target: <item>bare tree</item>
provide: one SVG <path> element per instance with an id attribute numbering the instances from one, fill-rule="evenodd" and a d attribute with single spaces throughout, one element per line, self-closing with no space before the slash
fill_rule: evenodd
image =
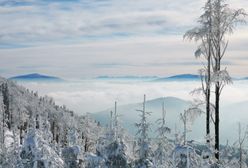
<path id="1" fill-rule="evenodd" d="M 214 0 L 213 3 L 213 14 L 212 21 L 213 19 L 212 34 L 212 38 L 211 38 L 213 45 L 212 50 L 213 58 L 214 62 L 212 66 L 213 68 L 213 72 L 214 72 L 212 81 L 215 83 L 215 151 L 216 149 L 215 157 L 218 161 L 219 159 L 219 126 L 220 118 L 219 120 L 220 108 L 220 96 L 223 89 L 225 85 L 230 83 L 231 79 L 226 69 L 227 68 L 223 69 L 221 67 L 222 60 L 225 55 L 227 47 L 228 47 L 228 40 L 226 40 L 226 35 L 232 33 L 237 23 L 244 22 L 244 18 L 246 15 L 245 11 L 242 9 L 234 10 L 229 8 L 229 5 L 225 3 L 225 0 Z"/>
<path id="2" fill-rule="evenodd" d="M 210 133 L 209 118 L 210 120 L 210 103 L 211 83 L 214 83 L 215 87 L 215 105 L 215 117 L 214 121 L 215 129 L 215 149 L 216 151 L 215 156 L 218 161 L 219 159 L 219 126 L 220 118 L 219 120 L 220 106 L 220 96 L 223 89 L 225 85 L 231 83 L 231 79 L 226 68 L 222 69 L 221 65 L 223 57 L 225 56 L 226 50 L 228 46 L 228 40 L 226 40 L 226 35 L 232 33 L 237 23 L 244 22 L 244 17 L 247 15 L 243 9 L 234 10 L 229 8 L 229 5 L 225 3 L 225 0 L 208 0 L 204 8 L 205 12 L 200 18 L 200 27 L 195 28 L 187 32 L 184 37 L 191 39 L 195 39 L 197 41 L 201 40 L 202 43 L 196 52 L 196 56 L 202 55 L 202 54 L 206 56 L 208 64 L 206 69 L 207 71 L 206 76 L 206 87 L 202 86 L 206 99 L 207 104 L 206 107 L 206 111 L 207 115 L 206 120 L 206 134 Z M 212 68 L 212 74 L 210 73 Z"/>
<path id="3" fill-rule="evenodd" d="M 189 129 L 190 127 L 196 119 L 196 118 L 200 116 L 203 112 L 199 107 L 199 104 L 196 104 L 192 103 L 190 107 L 186 110 L 183 111 L 185 112 L 180 114 L 180 119 L 183 123 L 184 128 L 183 135 L 183 145 L 187 145 L 187 133 L 191 130 Z"/>
<path id="4" fill-rule="evenodd" d="M 204 98 L 206 102 L 206 136 L 209 137 L 210 135 L 210 116 L 211 104 L 210 100 L 211 94 L 211 74 L 212 54 L 212 24 L 212 0 L 208 0 L 205 5 L 204 8 L 204 12 L 200 17 L 198 21 L 199 22 L 199 26 L 194 28 L 190 30 L 185 33 L 184 38 L 186 38 L 190 40 L 200 41 L 201 42 L 196 51 L 195 52 L 195 57 L 197 58 L 201 56 L 205 57 L 206 63 L 203 63 L 204 68 L 200 70 L 201 81 L 202 85 L 200 89 L 203 94 L 204 94 Z M 209 138 L 207 138 L 207 143 L 209 143 Z"/>

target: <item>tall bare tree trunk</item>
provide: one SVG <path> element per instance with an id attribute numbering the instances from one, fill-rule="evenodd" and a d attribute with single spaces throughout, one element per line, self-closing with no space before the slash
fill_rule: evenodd
<path id="1" fill-rule="evenodd" d="M 219 117 L 220 109 L 220 83 L 218 80 L 215 85 L 215 157 L 218 161 L 219 159 L 219 125 L 220 121 Z M 216 66 L 216 73 L 219 73 L 220 69 L 220 63 L 221 55 L 220 44 L 219 44 L 217 53 Z"/>
<path id="2" fill-rule="evenodd" d="M 206 109 L 206 131 L 207 139 L 207 143 L 210 143 L 209 134 L 210 136 L 210 87 L 209 89 L 208 87 L 207 91 L 206 95 L 207 93 L 206 102 L 207 100 Z"/>
<path id="3" fill-rule="evenodd" d="M 220 96 L 219 92 L 220 88 L 218 84 L 216 84 L 215 91 L 215 95 L 216 99 L 215 104 L 215 157 L 218 161 L 219 159 L 219 102 Z"/>
<path id="4" fill-rule="evenodd" d="M 215 84 L 215 157 L 219 162 L 219 121 L 220 123 L 219 117 L 220 109 L 219 105 L 220 101 L 220 85 L 219 78 L 218 80 Z M 218 0 L 217 3 L 217 30 L 216 34 L 217 44 L 216 50 L 215 67 L 215 71 L 216 75 L 219 74 L 221 66 L 221 37 L 220 33 L 221 25 L 220 27 L 221 21 L 221 0 Z"/>
<path id="5" fill-rule="evenodd" d="M 207 79 L 206 96 L 206 127 L 207 143 L 210 143 L 209 134 L 210 136 L 210 101 L 211 87 L 210 89 L 211 81 L 211 63 L 212 51 L 211 53 L 212 45 L 212 17 L 211 15 L 212 11 L 212 7 L 211 0 L 209 0 L 210 15 L 209 18 L 209 27 L 208 44 L 208 54 L 207 63 L 208 61 L 207 70 Z"/>
<path id="6" fill-rule="evenodd" d="M 216 149 L 215 157 L 218 161 L 219 159 L 219 125 L 220 121 L 219 117 L 220 109 L 220 83 L 218 80 L 215 85 L 215 151 Z M 220 69 L 221 52 L 220 48 L 220 44 L 219 43 L 217 56 L 216 63 L 216 73 L 219 73 Z"/>

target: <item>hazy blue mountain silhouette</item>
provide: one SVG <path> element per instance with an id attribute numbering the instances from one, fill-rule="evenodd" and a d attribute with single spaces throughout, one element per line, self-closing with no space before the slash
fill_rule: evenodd
<path id="1" fill-rule="evenodd" d="M 63 81 L 63 79 L 60 79 L 62 78 L 52 76 L 44 75 L 36 73 L 31 73 L 33 74 L 29 74 L 16 76 L 9 78 L 10 80 L 25 81 L 38 81 L 36 80 L 40 81 L 44 80 L 47 81 Z"/>
<path id="2" fill-rule="evenodd" d="M 162 78 L 155 79 L 154 81 L 160 82 L 165 81 L 171 81 L 186 80 L 190 80 L 188 81 L 195 80 L 200 80 L 200 75 L 188 74 L 178 74 L 180 75 L 176 75 Z"/>

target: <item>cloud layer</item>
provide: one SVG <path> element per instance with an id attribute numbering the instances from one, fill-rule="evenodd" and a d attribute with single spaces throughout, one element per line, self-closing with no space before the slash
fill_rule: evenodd
<path id="1" fill-rule="evenodd" d="M 34 0 L 19 1 L 15 0 L 9 1 L 2 1 L 0 8 L 1 27 L 0 32 L 1 36 L 0 40 L 1 44 L 18 45 L 23 45 L 46 44 L 52 41 L 63 43 L 74 41 L 85 41 L 97 39 L 105 39 L 117 37 L 136 36 L 175 34 L 182 33 L 186 27 L 191 25 L 200 11 L 194 10 L 201 7 L 200 1 L 184 0 L 173 2 L 174 1 L 162 0 L 153 1 L 145 0 L 140 1 L 122 0 L 118 1 L 110 0 L 99 1 L 95 0 L 89 1 L 84 0 L 62 1 L 58 1 L 54 0 L 50 1 L 39 0 L 33 1 Z M 181 5 L 187 3 L 187 8 Z M 191 14 L 186 16 L 189 12 Z"/>
<path id="2" fill-rule="evenodd" d="M 189 92 L 200 86 L 200 83 L 196 81 L 180 82 L 175 81 L 173 82 L 167 82 L 159 83 L 135 81 L 116 81 L 83 80 L 79 81 L 72 81 L 64 83 L 21 83 L 26 87 L 32 90 L 38 90 L 40 95 L 48 95 L 54 98 L 56 103 L 61 105 L 65 104 L 70 109 L 74 110 L 76 113 L 83 114 L 87 112 L 97 112 L 113 108 L 115 100 L 117 101 L 119 106 L 127 104 L 141 103 L 143 99 L 143 95 L 146 94 L 148 100 L 164 97 L 171 96 L 187 100 L 192 100 L 196 98 L 203 98 L 200 96 L 192 96 Z M 236 81 L 231 85 L 227 86 L 223 91 L 221 98 L 221 119 L 220 123 L 221 133 L 221 142 L 225 143 L 227 138 L 232 142 L 236 141 L 235 137 L 237 128 L 237 123 L 240 122 L 245 125 L 246 125 L 248 117 L 246 112 L 248 99 L 248 88 L 247 90 L 248 81 Z M 204 114 L 194 124 L 196 128 L 192 134 L 198 141 L 198 138 L 204 142 L 203 135 L 204 126 L 202 124 L 205 120 Z M 172 125 L 177 121 L 179 116 L 173 114 L 174 118 L 167 118 Z M 135 109 L 131 109 L 134 115 L 135 115 Z M 152 114 L 154 118 L 157 114 Z M 177 111 L 178 114 L 183 111 Z M 180 124 L 178 128 L 182 128 Z M 165 104 L 166 107 L 170 106 Z M 202 130 L 198 129 L 202 127 Z"/>
<path id="3" fill-rule="evenodd" d="M 33 82 L 21 83 L 26 87 L 32 90 L 38 91 L 42 95 L 48 95 L 52 97 L 61 105 L 65 104 L 71 109 L 75 110 L 77 113 L 94 112 L 101 111 L 113 106 L 113 101 L 118 101 L 120 105 L 141 102 L 144 94 L 147 94 L 148 99 L 152 99 L 171 96 L 176 97 L 187 100 L 192 100 L 196 98 L 203 98 L 199 95 L 192 95 L 189 93 L 196 88 L 200 88 L 200 83 L 196 81 L 180 82 L 176 81 L 172 82 L 153 82 L 131 81 L 110 81 L 88 80 L 79 80 L 62 83 L 41 83 Z M 247 81 L 234 81 L 233 84 L 226 87 L 223 92 L 221 99 L 225 104 L 224 105 L 240 102 L 246 101 L 248 96 Z"/>
<path id="4" fill-rule="evenodd" d="M 173 34 L 181 34 L 188 28 L 195 24 L 197 18 L 201 12 L 201 8 L 204 4 L 204 0 L 197 1 L 191 0 L 180 0 L 176 1 L 166 0 L 158 0 L 154 1 L 146 0 L 137 1 L 127 0 L 105 0 L 101 1 L 95 0 L 90 1 L 82 0 L 64 0 L 62 1 L 54 0 L 0 0 L 0 26 L 0 44 L 11 47 L 18 46 L 40 44 L 46 44 L 52 42 L 64 43 L 74 41 L 85 41 L 97 39 L 132 36 L 162 35 Z M 232 2 L 229 3 L 236 8 L 247 7 L 247 1 L 243 0 Z"/>

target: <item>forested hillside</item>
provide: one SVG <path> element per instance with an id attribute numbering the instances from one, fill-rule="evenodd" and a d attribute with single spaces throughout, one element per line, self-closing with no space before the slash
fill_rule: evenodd
<path id="1" fill-rule="evenodd" d="M 208 167 L 215 164 L 213 155 L 214 149 L 212 145 L 208 146 L 187 139 L 187 135 L 194 120 L 201 113 L 200 109 L 191 107 L 185 110 L 180 119 L 185 128 L 183 131 L 177 130 L 173 130 L 167 126 L 165 104 L 161 102 L 161 116 L 153 125 L 156 129 L 151 130 L 151 123 L 147 122 L 152 113 L 146 111 L 146 96 L 136 113 L 140 113 L 140 122 L 134 123 L 137 133 L 135 137 L 130 136 L 122 127 L 121 118 L 118 113 L 117 103 L 115 103 L 115 107 L 109 114 L 109 123 L 106 127 L 102 127 L 100 123 L 91 118 L 89 114 L 79 116 L 65 107 L 56 105 L 53 99 L 48 97 L 40 97 L 37 92 L 30 91 L 23 87 L 19 86 L 14 82 L 1 78 L 0 86 L 1 120 L 0 129 L 1 151 L 0 166 L 4 168 L 20 167 L 27 168 L 49 168 L 53 167 L 60 168 L 81 168 L 109 167 L 113 168 L 138 167 L 156 167 L 160 168 L 181 167 L 191 167 L 195 168 L 202 167 Z M 248 158 L 240 140 L 239 143 L 232 145 L 227 144 L 221 148 L 221 158 L 220 167 L 225 167 L 235 168 L 241 164 L 246 167 L 246 159 Z M 155 139 L 148 136 L 150 131 L 154 131 L 156 135 Z M 238 155 L 242 153 L 242 160 Z M 168 138 L 169 135 L 174 138 Z M 239 137 L 242 138 L 242 133 Z"/>
<path id="2" fill-rule="evenodd" d="M 88 114 L 81 116 L 76 115 L 73 111 L 71 111 L 64 106 L 60 106 L 56 105 L 53 99 L 48 97 L 40 97 L 37 92 L 30 91 L 27 89 L 17 85 L 13 82 L 2 78 L 0 80 L 0 98 L 1 122 L 0 127 L 1 131 L 0 135 L 1 145 L 1 155 L 0 166 L 4 168 L 9 167 L 25 167 L 23 168 L 33 167 L 95 167 L 92 165 L 101 165 L 102 161 L 104 164 L 104 156 L 105 148 L 102 149 L 105 144 L 108 140 L 105 138 L 106 130 L 100 126 L 97 122 L 90 118 Z"/>

